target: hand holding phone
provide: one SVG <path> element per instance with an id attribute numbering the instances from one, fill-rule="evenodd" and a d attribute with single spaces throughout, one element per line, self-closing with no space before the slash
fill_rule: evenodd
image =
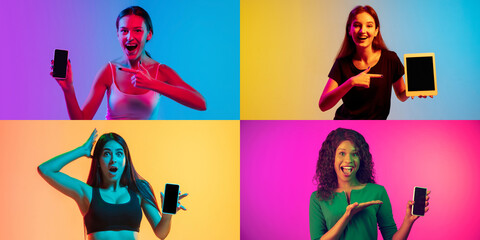
<path id="1" fill-rule="evenodd" d="M 427 195 L 427 189 L 425 188 L 415 186 L 414 189 L 413 195 L 413 199 L 414 203 L 412 207 L 411 214 L 414 216 L 424 216 L 425 212 L 425 207 Z"/>
<path id="2" fill-rule="evenodd" d="M 180 200 L 188 196 L 188 192 L 180 195 L 179 185 L 175 184 L 171 184 L 167 183 L 165 186 L 165 194 L 161 192 L 162 208 L 162 213 L 167 214 L 176 214 L 177 211 L 181 209 L 186 211 L 187 210 L 184 206 L 180 204 L 179 200 Z"/>
<path id="3" fill-rule="evenodd" d="M 65 79 L 67 76 L 67 67 L 68 55 L 68 51 L 66 50 L 55 49 L 54 62 L 52 76 L 55 78 L 61 79 Z"/>

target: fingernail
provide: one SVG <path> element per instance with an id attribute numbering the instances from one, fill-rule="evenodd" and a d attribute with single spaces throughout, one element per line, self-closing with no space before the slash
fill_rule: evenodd
<path id="1" fill-rule="evenodd" d="M 123 70 L 123 68 L 122 67 L 118 67 L 119 70 Z"/>

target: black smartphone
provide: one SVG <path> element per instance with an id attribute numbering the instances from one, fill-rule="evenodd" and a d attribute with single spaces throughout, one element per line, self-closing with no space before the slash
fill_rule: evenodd
<path id="1" fill-rule="evenodd" d="M 426 188 L 418 187 L 414 187 L 414 191 L 413 196 L 414 204 L 412 208 L 412 215 L 420 216 L 424 216 L 425 212 L 425 205 L 427 190 Z"/>
<path id="2" fill-rule="evenodd" d="M 165 186 L 164 196 L 162 208 L 162 213 L 169 214 L 176 214 L 177 206 L 179 195 L 179 185 L 175 184 L 171 184 L 167 183 Z"/>
<path id="3" fill-rule="evenodd" d="M 67 67 L 68 55 L 68 51 L 66 50 L 55 49 L 54 61 L 53 72 L 53 77 L 58 78 L 66 78 Z"/>

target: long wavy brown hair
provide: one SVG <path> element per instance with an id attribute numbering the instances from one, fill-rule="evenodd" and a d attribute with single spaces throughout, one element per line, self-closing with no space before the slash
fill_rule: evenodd
<path id="1" fill-rule="evenodd" d="M 353 9 L 350 13 L 348 17 L 345 30 L 346 30 L 345 35 L 343 42 L 336 59 L 343 58 L 343 57 L 352 56 L 356 51 L 356 46 L 352 38 L 349 34 L 351 25 L 355 17 L 359 14 L 365 12 L 371 15 L 375 22 L 375 26 L 378 31 L 378 35 L 374 39 L 371 47 L 375 50 L 383 49 L 388 50 L 388 49 L 382 37 L 380 29 L 380 24 L 378 16 L 375 10 L 369 5 L 364 6 L 358 6 Z"/>
<path id="2" fill-rule="evenodd" d="M 334 166 L 336 150 L 342 141 L 348 140 L 352 142 L 357 150 L 360 161 L 360 166 L 356 174 L 357 180 L 361 183 L 375 183 L 374 176 L 374 165 L 368 144 L 362 135 L 356 131 L 350 129 L 338 128 L 338 129 L 331 131 L 323 143 L 319 153 L 319 157 L 317 162 L 316 173 L 314 179 L 317 183 L 317 197 L 323 200 L 330 200 L 335 189 L 338 188 L 338 181 Z"/>

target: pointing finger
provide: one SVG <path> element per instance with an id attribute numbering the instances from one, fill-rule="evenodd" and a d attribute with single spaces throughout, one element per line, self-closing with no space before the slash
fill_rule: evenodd
<path id="1" fill-rule="evenodd" d="M 383 78 L 383 74 L 365 74 L 371 78 Z"/>
<path id="2" fill-rule="evenodd" d="M 135 74 L 139 73 L 138 72 L 138 70 L 137 70 L 126 68 L 119 67 L 118 69 L 121 71 L 127 72 Z"/>

